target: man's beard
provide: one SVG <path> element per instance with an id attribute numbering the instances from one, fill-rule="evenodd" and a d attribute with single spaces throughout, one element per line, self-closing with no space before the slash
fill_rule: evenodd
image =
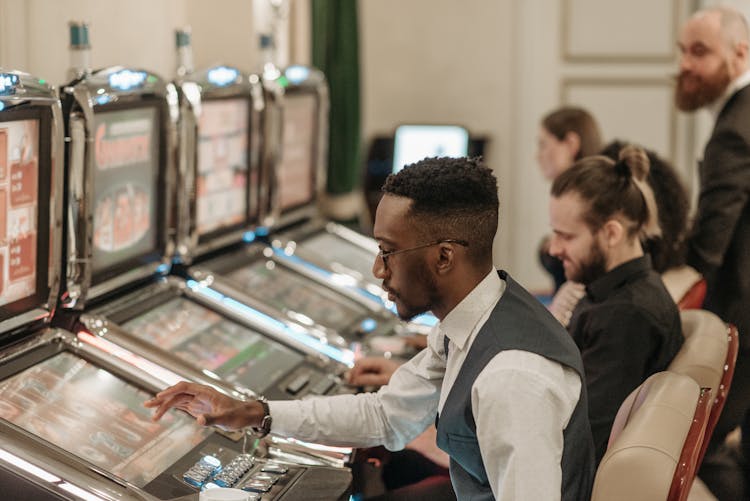
<path id="1" fill-rule="evenodd" d="M 421 314 L 432 310 L 438 303 L 439 297 L 437 286 L 433 276 L 429 272 L 425 264 L 416 274 L 415 279 L 421 283 L 424 290 L 425 301 L 421 304 L 410 303 L 405 300 L 398 291 L 389 288 L 387 284 L 385 286 L 395 297 L 397 305 L 400 304 L 403 312 L 397 309 L 397 314 L 401 320 L 408 321 Z"/>
<path id="2" fill-rule="evenodd" d="M 600 246 L 597 242 L 593 242 L 590 251 L 588 259 L 584 262 L 582 262 L 576 277 L 573 277 L 572 279 L 585 285 L 588 285 L 605 274 L 606 272 L 606 257 Z"/>
<path id="3" fill-rule="evenodd" d="M 686 71 L 681 72 L 677 77 L 677 81 L 675 89 L 675 103 L 678 109 L 685 111 L 694 111 L 713 102 L 723 95 L 731 81 L 728 64 L 725 60 L 720 67 L 718 72 L 710 77 L 704 78 L 694 75 Z M 687 83 L 692 80 L 697 86 L 692 90 L 688 90 L 684 88 Z"/>

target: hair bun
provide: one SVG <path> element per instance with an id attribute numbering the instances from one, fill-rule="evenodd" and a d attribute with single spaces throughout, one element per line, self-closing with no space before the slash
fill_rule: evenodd
<path id="1" fill-rule="evenodd" d="M 620 169 L 626 169 L 636 179 L 644 182 L 648 175 L 650 168 L 650 162 L 646 153 L 643 149 L 634 145 L 630 144 L 621 149 L 619 155 L 619 159 L 615 167 L 618 173 L 625 173 Z"/>

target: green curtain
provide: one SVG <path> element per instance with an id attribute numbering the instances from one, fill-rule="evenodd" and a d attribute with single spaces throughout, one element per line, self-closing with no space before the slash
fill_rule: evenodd
<path id="1" fill-rule="evenodd" d="M 330 97 L 328 169 L 327 178 L 327 192 L 335 195 L 349 193 L 359 186 L 361 179 L 360 144 L 360 92 L 357 0 L 312 0 L 312 56 L 313 65 L 324 72 L 328 81 Z"/>

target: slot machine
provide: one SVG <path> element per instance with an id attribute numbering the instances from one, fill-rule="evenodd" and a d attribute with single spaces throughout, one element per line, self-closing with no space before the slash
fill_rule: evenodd
<path id="1" fill-rule="evenodd" d="M 175 86 L 146 71 L 115 67 L 97 71 L 64 87 L 64 111 L 70 134 L 68 164 L 69 228 L 66 287 L 63 305 L 92 334 L 137 353 L 189 379 L 213 385 L 226 384 L 250 397 L 261 394 L 274 399 L 298 398 L 310 394 L 336 393 L 341 385 L 340 376 L 352 358 L 350 351 L 335 350 L 339 363 L 310 346 L 319 339 L 291 321 L 281 321 L 243 305 L 242 315 L 226 298 L 204 286 L 168 275 L 175 238 L 168 233 L 176 222 L 175 163 L 178 98 Z M 236 74 L 235 98 L 222 96 L 206 106 L 204 116 L 219 139 L 222 158 L 233 156 L 215 175 L 205 175 L 202 189 L 210 193 L 208 210 L 223 217 L 209 218 L 203 212 L 199 224 L 210 225 L 214 235 L 223 234 L 225 221 L 232 232 L 246 224 L 252 166 L 248 133 L 257 117 L 255 88 L 245 75 Z M 215 192 L 228 186 L 231 192 L 223 195 L 232 203 L 219 208 Z M 235 71 L 225 66 L 208 70 L 211 75 Z"/>
<path id="2" fill-rule="evenodd" d="M 401 328 L 397 320 L 380 305 L 368 300 L 362 302 L 361 295 L 345 284 L 351 284 L 352 278 L 346 275 L 335 276 L 339 280 L 320 280 L 318 274 L 299 268 L 293 258 L 257 239 L 258 222 L 268 216 L 263 203 L 253 205 L 254 182 L 260 183 L 261 192 L 269 192 L 268 183 L 273 181 L 267 166 L 259 169 L 260 177 L 247 176 L 251 183 L 249 199 L 239 192 L 223 188 L 212 192 L 205 189 L 220 172 L 213 170 L 227 160 L 216 155 L 224 155 L 225 141 L 218 132 L 233 119 L 223 120 L 221 124 L 211 117 L 223 108 L 229 109 L 232 98 L 220 95 L 216 86 L 207 81 L 209 74 L 196 75 L 199 81 L 183 81 L 180 85 L 180 95 L 183 103 L 181 116 L 187 126 L 181 129 L 181 144 L 195 144 L 194 155 L 182 155 L 185 184 L 179 191 L 191 198 L 179 205 L 183 208 L 183 220 L 192 221 L 180 237 L 183 262 L 177 273 L 185 277 L 187 284 L 206 284 L 213 291 L 275 318 L 302 324 L 315 339 L 304 340 L 324 355 L 340 362 L 351 363 L 341 356 L 362 349 L 370 336 L 388 335 Z M 304 189 L 312 179 L 297 179 L 297 171 L 278 180 L 278 185 L 293 184 L 292 193 Z M 279 115 L 277 110 L 265 108 L 263 115 L 264 144 L 277 125 L 269 122 Z M 248 206 L 259 207 L 250 226 L 241 223 Z M 294 106 L 283 104 L 283 114 L 295 114 Z M 301 377 L 296 383 L 304 387 L 312 383 Z M 264 158 L 275 158 L 274 153 L 260 153 Z M 258 193 L 257 200 L 265 200 L 264 196 Z M 299 123 L 300 127 L 307 129 L 307 123 Z M 233 239 L 236 245 L 228 245 Z"/>
<path id="3" fill-rule="evenodd" d="M 343 225 L 327 220 L 321 216 L 318 204 L 318 197 L 325 187 L 328 146 L 328 92 L 324 75 L 317 69 L 296 65 L 287 67 L 278 81 L 283 88 L 283 133 L 281 161 L 277 167 L 272 198 L 275 210 L 269 224 L 269 239 L 276 255 L 296 271 L 325 282 L 347 285 L 351 296 L 376 309 L 387 309 L 392 315 L 396 313 L 395 305 L 389 300 L 379 281 L 372 273 L 373 264 L 379 249 L 376 241 Z M 426 313 L 400 326 L 400 333 L 427 333 L 438 321 L 432 314 Z"/>
<path id="4" fill-rule="evenodd" d="M 349 479 L 346 470 L 285 465 L 244 454 L 242 441 L 196 425 L 191 417 L 172 411 L 165 422 L 153 423 L 142 403 L 176 376 L 132 354 L 130 364 L 69 332 L 51 325 L 60 282 L 63 133 L 61 106 L 53 90 L 42 81 L 20 72 L 0 72 L 0 189 L 2 240 L 0 343 L 0 478 L 4 498 L 46 500 L 198 499 L 198 487 L 210 483 L 243 486 L 256 498 L 307 499 L 308 488 L 322 499 L 345 496 Z M 321 482 L 333 482 L 334 490 L 322 495 Z M 299 495 L 301 485 L 306 494 Z"/>
<path id="5" fill-rule="evenodd" d="M 243 381 L 265 385 L 263 391 L 284 399 L 285 379 L 309 365 L 326 378 L 329 374 L 313 363 L 313 358 L 254 329 L 245 318 L 236 319 L 207 309 L 182 281 L 167 276 L 174 245 L 172 231 L 175 216 L 174 163 L 178 98 L 174 86 L 152 73 L 139 69 L 113 67 L 83 74 L 62 88 L 63 118 L 68 136 L 66 180 L 67 212 L 66 273 L 58 320 L 76 334 L 71 341 L 87 354 L 84 362 L 57 356 L 48 371 L 61 372 L 66 380 L 72 367 L 93 365 L 73 393 L 92 395 L 94 408 L 107 409 L 107 399 L 127 398 L 125 402 L 111 405 L 115 412 L 136 414 L 145 398 L 183 378 L 210 385 L 240 400 L 256 394 Z M 150 471 L 154 474 L 134 482 L 109 462 L 99 466 L 145 499 L 197 499 L 198 491 L 215 486 L 244 488 L 260 499 L 308 499 L 310 489 L 320 499 L 344 497 L 351 477 L 346 468 L 308 467 L 300 463 L 322 464 L 314 454 L 293 453 L 281 449 L 281 443 L 246 444 L 246 435 L 223 436 L 212 430 L 200 430 L 189 417 L 180 416 L 180 435 L 166 436 L 164 444 L 146 434 L 148 448 L 117 446 L 136 437 L 105 429 L 100 438 L 101 445 L 135 463 L 135 472 Z M 260 458 L 261 453 L 271 455 L 275 449 L 286 463 L 300 458 L 298 464 L 282 464 Z M 148 458 L 158 459 L 170 443 L 184 444 L 152 466 Z M 99 379 L 111 379 L 111 386 L 99 400 L 96 384 Z M 134 335 L 133 330 L 156 335 L 154 343 Z M 85 430 L 95 429 L 102 417 L 86 425 Z M 293 444 L 301 451 L 303 444 Z"/>

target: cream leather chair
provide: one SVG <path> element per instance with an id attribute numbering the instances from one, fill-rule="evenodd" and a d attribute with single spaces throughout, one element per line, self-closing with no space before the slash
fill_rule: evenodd
<path id="1" fill-rule="evenodd" d="M 709 410 L 710 390 L 702 388 L 689 376 L 666 371 L 652 375 L 626 398 L 616 416 L 607 450 L 597 470 L 592 493 L 592 501 L 681 501 L 686 499 L 694 477 Z"/>
<path id="2" fill-rule="evenodd" d="M 670 371 L 690 376 L 702 387 L 711 388 L 713 401 L 712 401 L 703 449 L 700 456 L 701 460 L 723 408 L 733 375 L 738 349 L 738 337 L 736 328 L 727 325 L 716 315 L 705 310 L 685 310 L 680 312 L 683 333 L 686 341 L 669 367 Z"/>
<path id="3" fill-rule="evenodd" d="M 705 279 L 692 267 L 686 265 L 679 267 L 670 269 L 662 273 L 661 277 L 664 284 L 668 291 L 680 310 L 701 308 L 705 297 L 707 285 Z"/>

